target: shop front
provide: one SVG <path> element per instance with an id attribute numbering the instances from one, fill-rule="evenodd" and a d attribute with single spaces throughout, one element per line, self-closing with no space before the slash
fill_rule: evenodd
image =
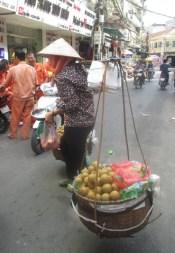
<path id="1" fill-rule="evenodd" d="M 13 53 L 16 48 L 22 48 L 27 52 L 31 51 L 36 52 L 53 41 L 62 37 L 67 41 L 78 51 L 83 49 L 87 54 L 87 48 L 85 47 L 86 41 L 81 38 L 90 38 L 95 18 L 95 13 L 90 10 L 78 0 L 72 1 L 59 1 L 52 0 L 43 2 L 38 0 L 31 1 L 23 0 L 18 0 L 9 1 L 5 0 L 0 2 L 0 14 L 4 13 L 5 27 L 4 36 L 1 40 L 2 33 L 0 23 L 0 55 L 6 58 L 11 58 Z M 1 50 L 1 41 L 3 42 L 3 50 Z"/>
<path id="2" fill-rule="evenodd" d="M 26 53 L 29 52 L 33 52 L 35 53 L 39 51 L 42 47 L 42 30 L 40 29 L 34 29 L 26 27 L 20 26 L 16 26 L 12 24 L 7 24 L 7 37 L 8 51 L 9 59 L 11 59 L 15 50 L 19 48 L 24 50 Z"/>

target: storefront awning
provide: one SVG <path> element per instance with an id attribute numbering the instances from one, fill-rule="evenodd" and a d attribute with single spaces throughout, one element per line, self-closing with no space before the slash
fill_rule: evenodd
<path id="1" fill-rule="evenodd" d="M 124 36 L 118 29 L 114 28 L 105 27 L 104 26 L 103 31 L 109 34 L 113 37 L 118 38 L 123 38 Z"/>

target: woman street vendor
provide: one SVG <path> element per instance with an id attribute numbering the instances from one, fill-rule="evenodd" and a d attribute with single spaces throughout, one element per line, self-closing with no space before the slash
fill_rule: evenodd
<path id="1" fill-rule="evenodd" d="M 58 93 L 61 101 L 57 104 L 57 108 L 53 111 L 46 114 L 46 122 L 52 122 L 54 117 L 58 114 L 64 114 L 64 134 L 61 139 L 60 148 L 66 164 L 66 170 L 68 179 L 64 183 L 65 187 L 76 175 L 78 170 L 79 172 L 82 166 L 85 152 L 86 142 L 87 137 L 92 129 L 94 125 L 94 106 L 93 97 L 92 93 L 88 90 L 87 77 L 87 73 L 86 71 L 80 62 L 81 58 L 71 45 L 61 38 L 52 43 L 41 51 L 39 53 L 40 55 L 48 57 L 50 63 L 55 70 L 55 76 L 54 81 L 56 84 L 58 89 Z"/>

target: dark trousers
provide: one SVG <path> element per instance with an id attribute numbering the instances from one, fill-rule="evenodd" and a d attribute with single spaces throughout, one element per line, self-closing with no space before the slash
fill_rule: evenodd
<path id="1" fill-rule="evenodd" d="M 81 170 L 82 168 L 85 156 L 86 144 L 86 140 L 89 134 L 92 129 L 92 127 L 65 127 L 64 130 L 64 134 L 62 138 L 61 137 L 61 142 L 60 147 L 64 158 L 65 164 L 66 162 L 67 176 L 71 179 L 73 179 L 75 175 L 76 177 L 77 171 Z"/>

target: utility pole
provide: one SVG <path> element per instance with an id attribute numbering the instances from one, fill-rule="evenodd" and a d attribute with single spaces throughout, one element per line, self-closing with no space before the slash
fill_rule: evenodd
<path id="1" fill-rule="evenodd" d="M 104 38 L 103 34 L 104 18 L 104 11 L 103 13 L 104 4 L 103 0 L 97 0 L 96 8 L 95 9 L 97 17 L 96 23 L 95 24 L 93 36 L 94 36 L 93 41 L 94 54 L 94 58 L 97 60 L 102 60 L 103 54 L 103 44 Z"/>
<path id="2" fill-rule="evenodd" d="M 145 53 L 144 58 L 146 57 L 147 49 L 147 42 L 148 44 L 147 40 L 144 44 L 143 40 L 143 36 L 145 31 L 144 25 L 144 21 L 143 18 L 145 10 L 145 1 L 147 0 L 141 0 L 142 12 L 141 27 L 141 44 L 142 50 L 144 47 L 144 52 L 142 53 Z"/>
<path id="3" fill-rule="evenodd" d="M 104 59 L 103 58 L 103 52 L 104 36 L 104 31 L 103 33 L 104 25 L 104 4 L 103 0 L 99 0 L 99 22 L 101 35 L 100 48 L 100 60 Z"/>

